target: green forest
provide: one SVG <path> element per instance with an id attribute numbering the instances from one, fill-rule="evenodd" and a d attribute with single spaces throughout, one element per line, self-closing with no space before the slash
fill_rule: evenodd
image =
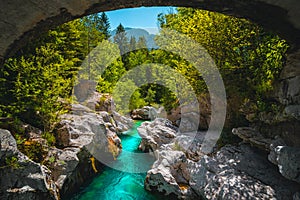
<path id="1" fill-rule="evenodd" d="M 96 91 L 103 93 L 116 93 L 115 100 L 120 106 L 120 112 L 124 114 L 146 105 L 163 106 L 168 113 L 179 105 L 179 101 L 171 87 L 159 83 L 159 77 L 165 77 L 160 73 L 154 71 L 164 66 L 170 67 L 185 78 L 199 98 L 208 95 L 207 87 L 201 75 L 192 64 L 178 55 L 164 50 L 147 48 L 145 38 L 127 38 L 124 27 L 120 24 L 116 30 L 117 34 L 109 40 L 111 32 L 109 20 L 105 13 L 99 13 L 71 21 L 41 35 L 18 52 L 15 57 L 7 59 L 0 69 L 0 119 L 9 118 L 30 124 L 44 131 L 51 138 L 61 114 L 68 112 L 70 104 L 75 101 L 72 97 L 73 89 L 80 79 L 93 80 L 97 82 Z M 271 98 L 274 82 L 278 78 L 284 64 L 288 44 L 278 36 L 245 19 L 241 19 L 217 13 L 202 10 L 187 8 L 178 8 L 176 13 L 160 14 L 157 19 L 161 30 L 168 28 L 188 36 L 204 47 L 213 59 L 221 74 L 225 85 L 228 104 L 228 112 L 232 113 L 231 120 L 235 123 L 239 123 L 244 120 L 246 114 L 242 112 L 246 106 L 252 113 L 276 108 L 276 102 Z M 122 77 L 125 73 L 143 64 L 153 64 L 156 68 L 146 67 L 136 72 L 134 82 L 131 78 Z M 121 104 L 125 95 L 130 98 L 129 106 Z M 101 55 L 101 59 L 95 55 L 102 49 L 109 53 Z M 160 40 L 164 34 L 162 30 L 156 37 L 156 41 Z M 148 79 L 148 84 L 143 84 L 143 81 Z M 132 95 L 126 91 L 135 91 Z M 175 75 L 169 79 L 176 79 Z M 105 69 L 102 73 L 101 69 Z"/>

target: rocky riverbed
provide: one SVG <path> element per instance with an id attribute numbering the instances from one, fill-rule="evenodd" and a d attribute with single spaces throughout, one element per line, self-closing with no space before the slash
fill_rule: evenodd
<path id="1" fill-rule="evenodd" d="M 279 138 L 265 138 L 254 129 L 248 127 L 233 129 L 233 133 L 243 139 L 243 142 L 237 145 L 227 145 L 214 152 L 213 154 L 207 155 L 199 151 L 205 132 L 199 132 L 195 138 L 191 138 L 191 136 L 180 134 L 176 128 L 172 126 L 170 121 L 159 118 L 152 122 L 145 122 L 138 130 L 141 137 L 143 138 L 140 145 L 140 149 L 147 151 L 153 151 L 156 160 L 152 167 L 148 172 L 145 182 L 145 188 L 150 191 L 162 193 L 168 197 L 180 199 L 288 199 L 299 199 L 300 189 L 300 183 L 299 179 L 300 169 L 300 159 L 299 148 L 286 146 L 283 140 Z"/>

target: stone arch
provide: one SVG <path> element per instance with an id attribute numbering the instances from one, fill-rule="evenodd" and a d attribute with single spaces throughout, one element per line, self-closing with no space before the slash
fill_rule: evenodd
<path id="1" fill-rule="evenodd" d="M 218 12 L 239 17 L 247 18 L 255 22 L 268 29 L 274 30 L 289 42 L 293 50 L 300 47 L 300 2 L 296 0 L 276 1 L 278 0 L 258 0 L 254 1 L 244 0 L 193 0 L 189 1 L 173 0 L 91 0 L 87 1 L 77 0 L 46 0 L 31 0 L 27 1 L 19 0 L 12 1 L 6 0 L 0 1 L 0 60 L 13 55 L 20 48 L 29 41 L 40 33 L 70 20 L 84 16 L 93 13 L 104 11 L 126 8 L 145 6 L 181 6 L 199 8 Z"/>

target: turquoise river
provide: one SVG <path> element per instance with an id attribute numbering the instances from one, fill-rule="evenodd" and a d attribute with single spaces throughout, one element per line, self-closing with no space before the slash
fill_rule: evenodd
<path id="1" fill-rule="evenodd" d="M 144 180 L 146 176 L 146 173 L 130 173 L 117 170 L 109 167 L 105 167 L 103 172 L 98 176 L 94 178 L 92 182 L 84 188 L 82 188 L 80 192 L 73 197 L 72 196 L 72 200 L 151 200 L 162 199 L 152 194 L 144 189 Z M 137 128 L 141 125 L 142 121 L 136 121 L 134 126 L 131 130 L 124 132 L 122 136 L 121 136 L 123 151 L 118 157 L 114 164 L 120 166 L 121 164 L 125 171 L 133 171 L 129 168 L 136 168 L 141 167 L 145 168 L 150 168 L 154 161 L 154 159 L 136 160 L 133 157 L 131 152 L 139 153 L 138 147 L 141 139 L 137 132 Z"/>

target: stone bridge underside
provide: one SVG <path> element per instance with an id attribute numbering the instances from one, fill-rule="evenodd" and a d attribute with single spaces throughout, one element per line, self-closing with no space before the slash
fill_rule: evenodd
<path id="1" fill-rule="evenodd" d="M 273 30 L 289 41 L 290 45 L 297 49 L 300 45 L 300 0 L 259 0 L 257 1 L 251 0 L 161 0 L 0 0 L 0 59 L 11 56 L 21 47 L 41 32 L 70 20 L 89 14 L 97 12 L 125 8 L 145 6 L 182 6 L 198 8 L 219 12 L 239 17 L 247 18 L 261 25 L 266 28 Z"/>
<path id="2" fill-rule="evenodd" d="M 194 0 L 94 0 L 0 0 L 0 63 L 6 58 L 14 55 L 16 51 L 42 32 L 68 21 L 93 13 L 118 9 L 125 8 L 145 6 L 181 6 L 199 8 L 218 12 L 226 14 L 249 19 L 259 24 L 264 27 L 277 33 L 283 38 L 287 40 L 290 46 L 288 59 L 279 82 L 278 90 L 276 94 L 280 102 L 285 105 L 299 105 L 300 99 L 300 28 L 300 0 Z"/>

